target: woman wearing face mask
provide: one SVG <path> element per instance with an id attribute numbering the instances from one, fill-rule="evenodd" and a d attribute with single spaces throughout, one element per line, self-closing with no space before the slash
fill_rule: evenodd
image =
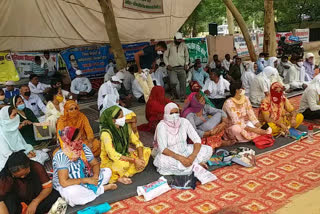
<path id="1" fill-rule="evenodd" d="M 232 82 L 230 88 L 230 92 L 232 97 L 226 100 L 224 104 L 223 109 L 227 114 L 228 118 L 224 138 L 226 140 L 230 140 L 231 144 L 246 142 L 248 142 L 261 135 L 267 134 L 271 134 L 272 131 L 270 127 L 266 130 L 261 129 L 261 124 L 257 119 L 253 110 L 251 104 L 249 100 L 245 95 L 245 91 L 242 86 L 242 81 Z"/>
<path id="2" fill-rule="evenodd" d="M 48 122 L 50 126 L 50 130 L 54 136 L 56 133 L 56 127 L 57 121 L 62 114 L 63 116 L 63 110 L 64 112 L 63 105 L 60 105 L 65 103 L 65 100 L 61 92 L 61 89 L 55 88 L 51 88 L 45 96 L 45 97 L 47 101 L 46 109 L 47 109 L 45 116 L 45 122 Z"/>
<path id="3" fill-rule="evenodd" d="M 252 104 L 259 105 L 259 107 L 261 102 L 269 93 L 270 87 L 275 78 L 277 74 L 277 70 L 274 68 L 270 66 L 267 66 L 262 72 L 255 76 L 250 87 L 250 100 Z"/>
<path id="4" fill-rule="evenodd" d="M 302 114 L 296 112 L 294 108 L 291 104 L 289 100 L 284 96 L 284 87 L 281 83 L 275 82 L 271 86 L 269 95 L 263 100 L 262 99 L 259 116 L 259 120 L 263 122 L 268 124 L 272 129 L 272 135 L 276 136 L 282 133 L 289 134 L 289 128 L 295 128 L 299 127 L 302 122 L 304 118 Z"/>
<path id="5" fill-rule="evenodd" d="M 14 96 L 11 101 L 11 106 L 16 109 L 19 116 L 20 121 L 19 130 L 24 139 L 27 143 L 32 145 L 35 146 L 41 143 L 40 141 L 36 141 L 35 138 L 33 128 L 33 123 L 39 123 L 38 119 L 37 118 L 32 111 L 28 107 L 27 109 L 23 100 L 20 96 Z"/>
<path id="6" fill-rule="evenodd" d="M 31 213 L 36 213 L 38 214 L 47 213 L 60 196 L 58 192 L 52 189 L 52 183 L 46 172 L 45 168 L 40 164 L 31 160 L 25 155 L 24 151 L 17 151 L 19 152 L 12 153 L 8 159 L 5 168 L 0 173 L 0 209 L 2 214 Z M 65 203 L 64 209 L 65 211 L 67 207 Z"/>
<path id="7" fill-rule="evenodd" d="M 201 145 L 201 139 L 189 121 L 184 118 L 180 118 L 179 109 L 177 105 L 173 103 L 170 103 L 166 105 L 164 113 L 164 118 L 157 126 L 155 137 L 155 149 L 156 155 L 153 163 L 157 167 L 157 171 L 162 175 L 187 175 L 192 174 L 193 164 L 199 164 L 206 166 L 206 162 L 211 158 L 213 149 L 209 146 Z M 187 136 L 193 141 L 193 144 L 187 144 Z"/>
<path id="8" fill-rule="evenodd" d="M 19 131 L 20 120 L 16 109 L 12 107 L 7 106 L 0 109 L 0 140 L 1 144 L 0 155 L 0 170 L 3 168 L 9 156 L 13 153 L 21 150 L 25 150 L 25 152 L 29 158 L 42 164 L 50 157 L 44 152 L 36 150 L 33 150 L 32 145 L 26 143 L 23 137 Z"/>
<path id="9" fill-rule="evenodd" d="M 99 139 L 95 139 L 94 134 L 88 119 L 84 114 L 80 112 L 80 109 L 78 105 L 75 101 L 71 100 L 70 100 L 68 101 L 67 101 L 64 107 L 64 114 L 60 116 L 60 117 L 57 122 L 57 133 L 61 130 L 68 126 L 73 127 L 79 129 L 79 133 L 80 137 L 84 143 L 85 144 L 90 148 L 95 157 L 99 156 L 100 154 L 100 150 L 101 148 Z"/>
<path id="10" fill-rule="evenodd" d="M 142 143 L 138 138 L 133 132 L 128 124 L 126 124 L 124 115 L 120 107 L 116 106 L 112 106 L 104 111 L 100 117 L 101 131 L 101 152 L 100 156 L 101 160 L 101 167 L 103 168 L 107 167 L 112 169 L 112 175 L 110 179 L 110 183 L 119 182 L 125 184 L 131 184 L 132 180 L 129 178 L 137 173 L 142 172 L 147 165 L 151 154 L 150 148 L 144 147 Z M 130 143 L 134 144 L 136 148 L 134 151 L 129 152 L 129 145 Z"/>

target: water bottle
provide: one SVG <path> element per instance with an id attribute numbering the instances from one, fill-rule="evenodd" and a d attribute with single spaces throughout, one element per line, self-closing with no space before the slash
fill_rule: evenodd
<path id="1" fill-rule="evenodd" d="M 309 142 L 313 142 L 313 125 L 309 125 L 308 128 L 308 140 Z"/>

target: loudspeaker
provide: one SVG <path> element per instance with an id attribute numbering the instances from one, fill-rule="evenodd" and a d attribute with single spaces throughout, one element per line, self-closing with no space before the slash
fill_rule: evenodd
<path id="1" fill-rule="evenodd" d="M 209 23 L 209 34 L 213 36 L 219 35 L 218 34 L 218 27 L 217 23 Z"/>

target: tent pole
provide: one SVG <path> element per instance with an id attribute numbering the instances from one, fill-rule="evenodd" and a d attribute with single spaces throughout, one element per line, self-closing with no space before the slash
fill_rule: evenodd
<path id="1" fill-rule="evenodd" d="M 106 31 L 108 35 L 110 43 L 115 59 L 117 66 L 118 70 L 125 68 L 126 68 L 127 64 L 125 56 L 124 51 L 121 44 L 117 28 L 114 14 L 111 0 L 98 0 L 104 17 Z"/>

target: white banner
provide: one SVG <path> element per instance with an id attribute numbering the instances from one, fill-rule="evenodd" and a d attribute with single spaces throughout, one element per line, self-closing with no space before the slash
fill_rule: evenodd
<path id="1" fill-rule="evenodd" d="M 295 29 L 294 32 L 295 32 L 294 35 L 298 37 L 299 37 L 299 39 L 305 43 L 308 43 L 309 41 L 309 36 L 310 32 L 309 29 Z"/>
<path id="2" fill-rule="evenodd" d="M 234 46 L 236 49 L 237 53 L 239 57 L 246 56 L 250 55 L 249 54 L 248 49 L 246 43 L 242 34 L 239 34 L 234 36 Z M 258 51 L 258 47 L 257 36 L 256 34 L 251 34 L 251 39 L 253 44 L 256 51 L 256 52 Z"/>

